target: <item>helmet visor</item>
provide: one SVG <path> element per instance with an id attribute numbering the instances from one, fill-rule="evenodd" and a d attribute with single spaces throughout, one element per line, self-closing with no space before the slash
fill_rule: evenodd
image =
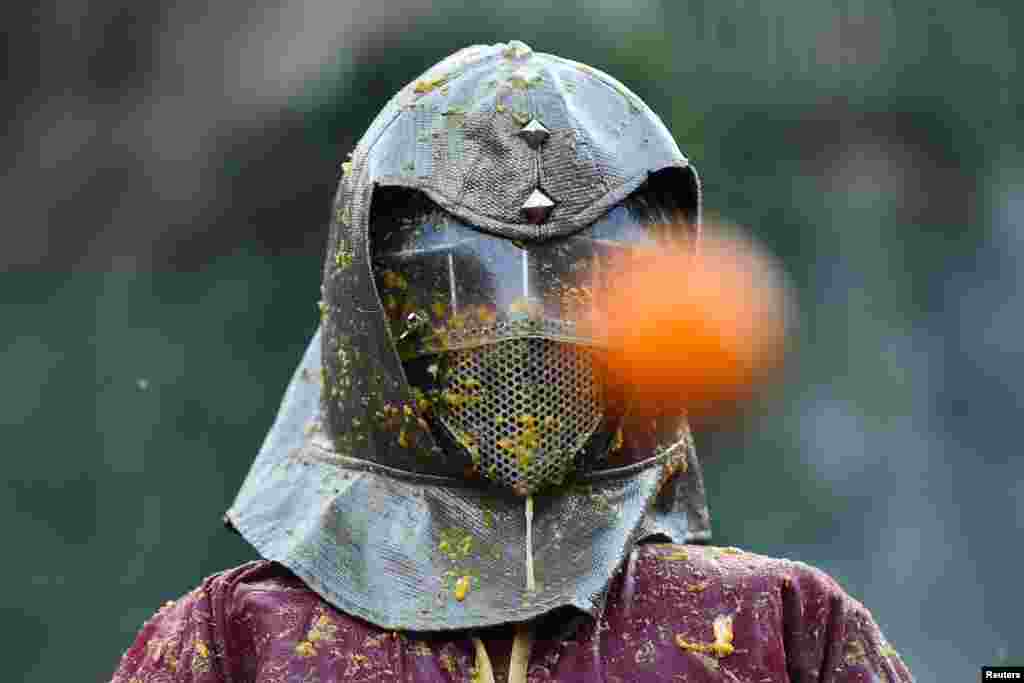
<path id="1" fill-rule="evenodd" d="M 601 305 L 623 265 L 639 248 L 653 246 L 666 237 L 671 226 L 642 222 L 621 205 L 585 229 L 571 236 L 539 243 L 522 243 L 480 231 L 450 215 L 436 213 L 428 219 L 394 226 L 376 239 L 373 260 L 376 285 L 402 360 L 449 350 L 471 348 L 511 339 L 540 338 L 602 347 L 604 343 L 599 325 Z"/>

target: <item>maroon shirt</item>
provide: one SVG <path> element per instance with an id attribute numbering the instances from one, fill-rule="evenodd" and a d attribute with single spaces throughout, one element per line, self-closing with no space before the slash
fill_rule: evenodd
<path id="1" fill-rule="evenodd" d="M 886 641 L 869 612 L 824 573 L 802 563 L 769 558 L 731 548 L 673 545 L 640 545 L 613 582 L 605 610 L 598 620 L 587 619 L 570 639 L 539 639 L 533 644 L 528 671 L 529 683 L 553 681 L 792 683 L 896 683 L 914 680 L 895 650 Z M 499 630 L 421 634 L 386 631 L 336 610 L 280 565 L 261 560 L 210 577 L 178 601 L 168 602 L 143 628 L 121 662 L 111 683 L 240 683 L 413 681 L 435 683 L 474 680 L 475 652 L 470 635 L 482 635 L 497 674 L 502 683 L 512 636 Z"/>

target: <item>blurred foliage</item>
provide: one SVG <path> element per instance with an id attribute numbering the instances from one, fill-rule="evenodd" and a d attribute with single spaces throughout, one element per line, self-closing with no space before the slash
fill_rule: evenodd
<path id="1" fill-rule="evenodd" d="M 9 390 L 5 392 L 6 492 L 0 499 L 9 547 L 28 549 L 21 563 L 6 568 L 20 579 L 5 581 L 4 603 L 22 652 L 41 655 L 22 659 L 24 680 L 53 680 L 65 660 L 41 656 L 59 642 L 89 664 L 88 678 L 101 680 L 156 606 L 191 589 L 199 578 L 252 557 L 249 548 L 218 524 L 272 420 L 282 391 L 316 324 L 315 307 L 308 294 L 318 286 L 318 260 L 308 258 L 272 259 L 240 251 L 197 273 L 84 273 L 10 272 L 0 275 L 0 304 L 11 327 L 4 327 L 0 372 Z M 97 638 L 107 652 L 91 654 Z"/>
<path id="2" fill-rule="evenodd" d="M 38 269 L 0 272 L 0 374 L 5 380 L 3 423 L 8 465 L 0 505 L 9 546 L 23 551 L 4 568 L 4 615 L 20 680 L 104 679 L 154 608 L 191 588 L 204 576 L 255 556 L 219 523 L 274 416 L 283 389 L 313 329 L 329 202 L 339 165 L 388 98 L 433 63 L 464 45 L 522 39 L 533 47 L 590 64 L 617 76 L 660 114 L 703 176 L 708 215 L 746 226 L 782 260 L 797 290 L 802 310 L 788 382 L 765 397 L 745 422 L 700 434 L 717 541 L 768 554 L 789 554 L 827 569 L 868 605 L 922 680 L 961 680 L 1021 645 L 1014 610 L 1013 560 L 1023 559 L 1012 541 L 1006 565 L 984 561 L 1001 539 L 1019 537 L 1012 497 L 1001 483 L 1024 480 L 1010 417 L 996 426 L 965 408 L 995 396 L 1008 412 L 1022 392 L 1016 356 L 1006 355 L 982 377 L 961 322 L 963 290 L 1007 275 L 1015 262 L 998 260 L 994 214 L 1021 177 L 1019 122 L 1024 116 L 1019 74 L 1020 3 L 919 5 L 867 0 L 837 3 L 577 0 L 563 3 L 434 3 L 431 11 L 393 17 L 343 49 L 280 110 L 256 125 L 234 124 L 210 140 L 217 181 L 192 214 L 155 194 L 150 221 L 128 226 L 152 252 L 152 267 L 101 272 Z M 97 94 L 97 106 L 117 108 L 118 88 L 145 88 L 147 69 L 168 58 L 155 52 L 127 67 L 114 48 L 122 43 L 133 53 L 171 27 L 176 6 L 133 15 L 125 6 L 87 36 L 109 46 L 67 88 Z M 47 217 L 55 263 L 72 263 L 111 220 L 135 173 L 126 167 L 106 171 L 96 151 L 77 160 L 97 172 L 79 186 L 47 190 L 71 198 Z M 220 36 L 205 34 L 188 45 L 222 59 Z M 23 24 L 65 27 L 41 10 Z M 970 467 L 974 454 L 994 469 Z"/>

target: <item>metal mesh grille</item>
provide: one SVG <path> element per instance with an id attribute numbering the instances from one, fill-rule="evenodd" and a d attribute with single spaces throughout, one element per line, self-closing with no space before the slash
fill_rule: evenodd
<path id="1" fill-rule="evenodd" d="M 602 420 L 605 402 L 605 386 L 595 368 L 593 352 L 586 347 L 543 339 L 528 338 L 505 341 L 473 349 L 451 352 L 449 370 L 442 393 L 446 407 L 439 419 L 452 436 L 467 449 L 485 476 L 524 495 L 561 481 Z"/>

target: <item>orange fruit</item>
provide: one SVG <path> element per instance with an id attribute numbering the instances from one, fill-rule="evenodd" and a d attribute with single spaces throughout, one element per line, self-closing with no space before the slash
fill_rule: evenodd
<path id="1" fill-rule="evenodd" d="M 748 244 L 739 241 L 705 237 L 695 246 L 636 253 L 619 271 L 602 317 L 609 339 L 608 368 L 610 382 L 632 388 L 636 412 L 653 415 L 682 408 L 697 420 L 713 418 L 732 412 L 764 383 L 782 363 L 788 302 L 781 275 L 768 258 Z"/>

